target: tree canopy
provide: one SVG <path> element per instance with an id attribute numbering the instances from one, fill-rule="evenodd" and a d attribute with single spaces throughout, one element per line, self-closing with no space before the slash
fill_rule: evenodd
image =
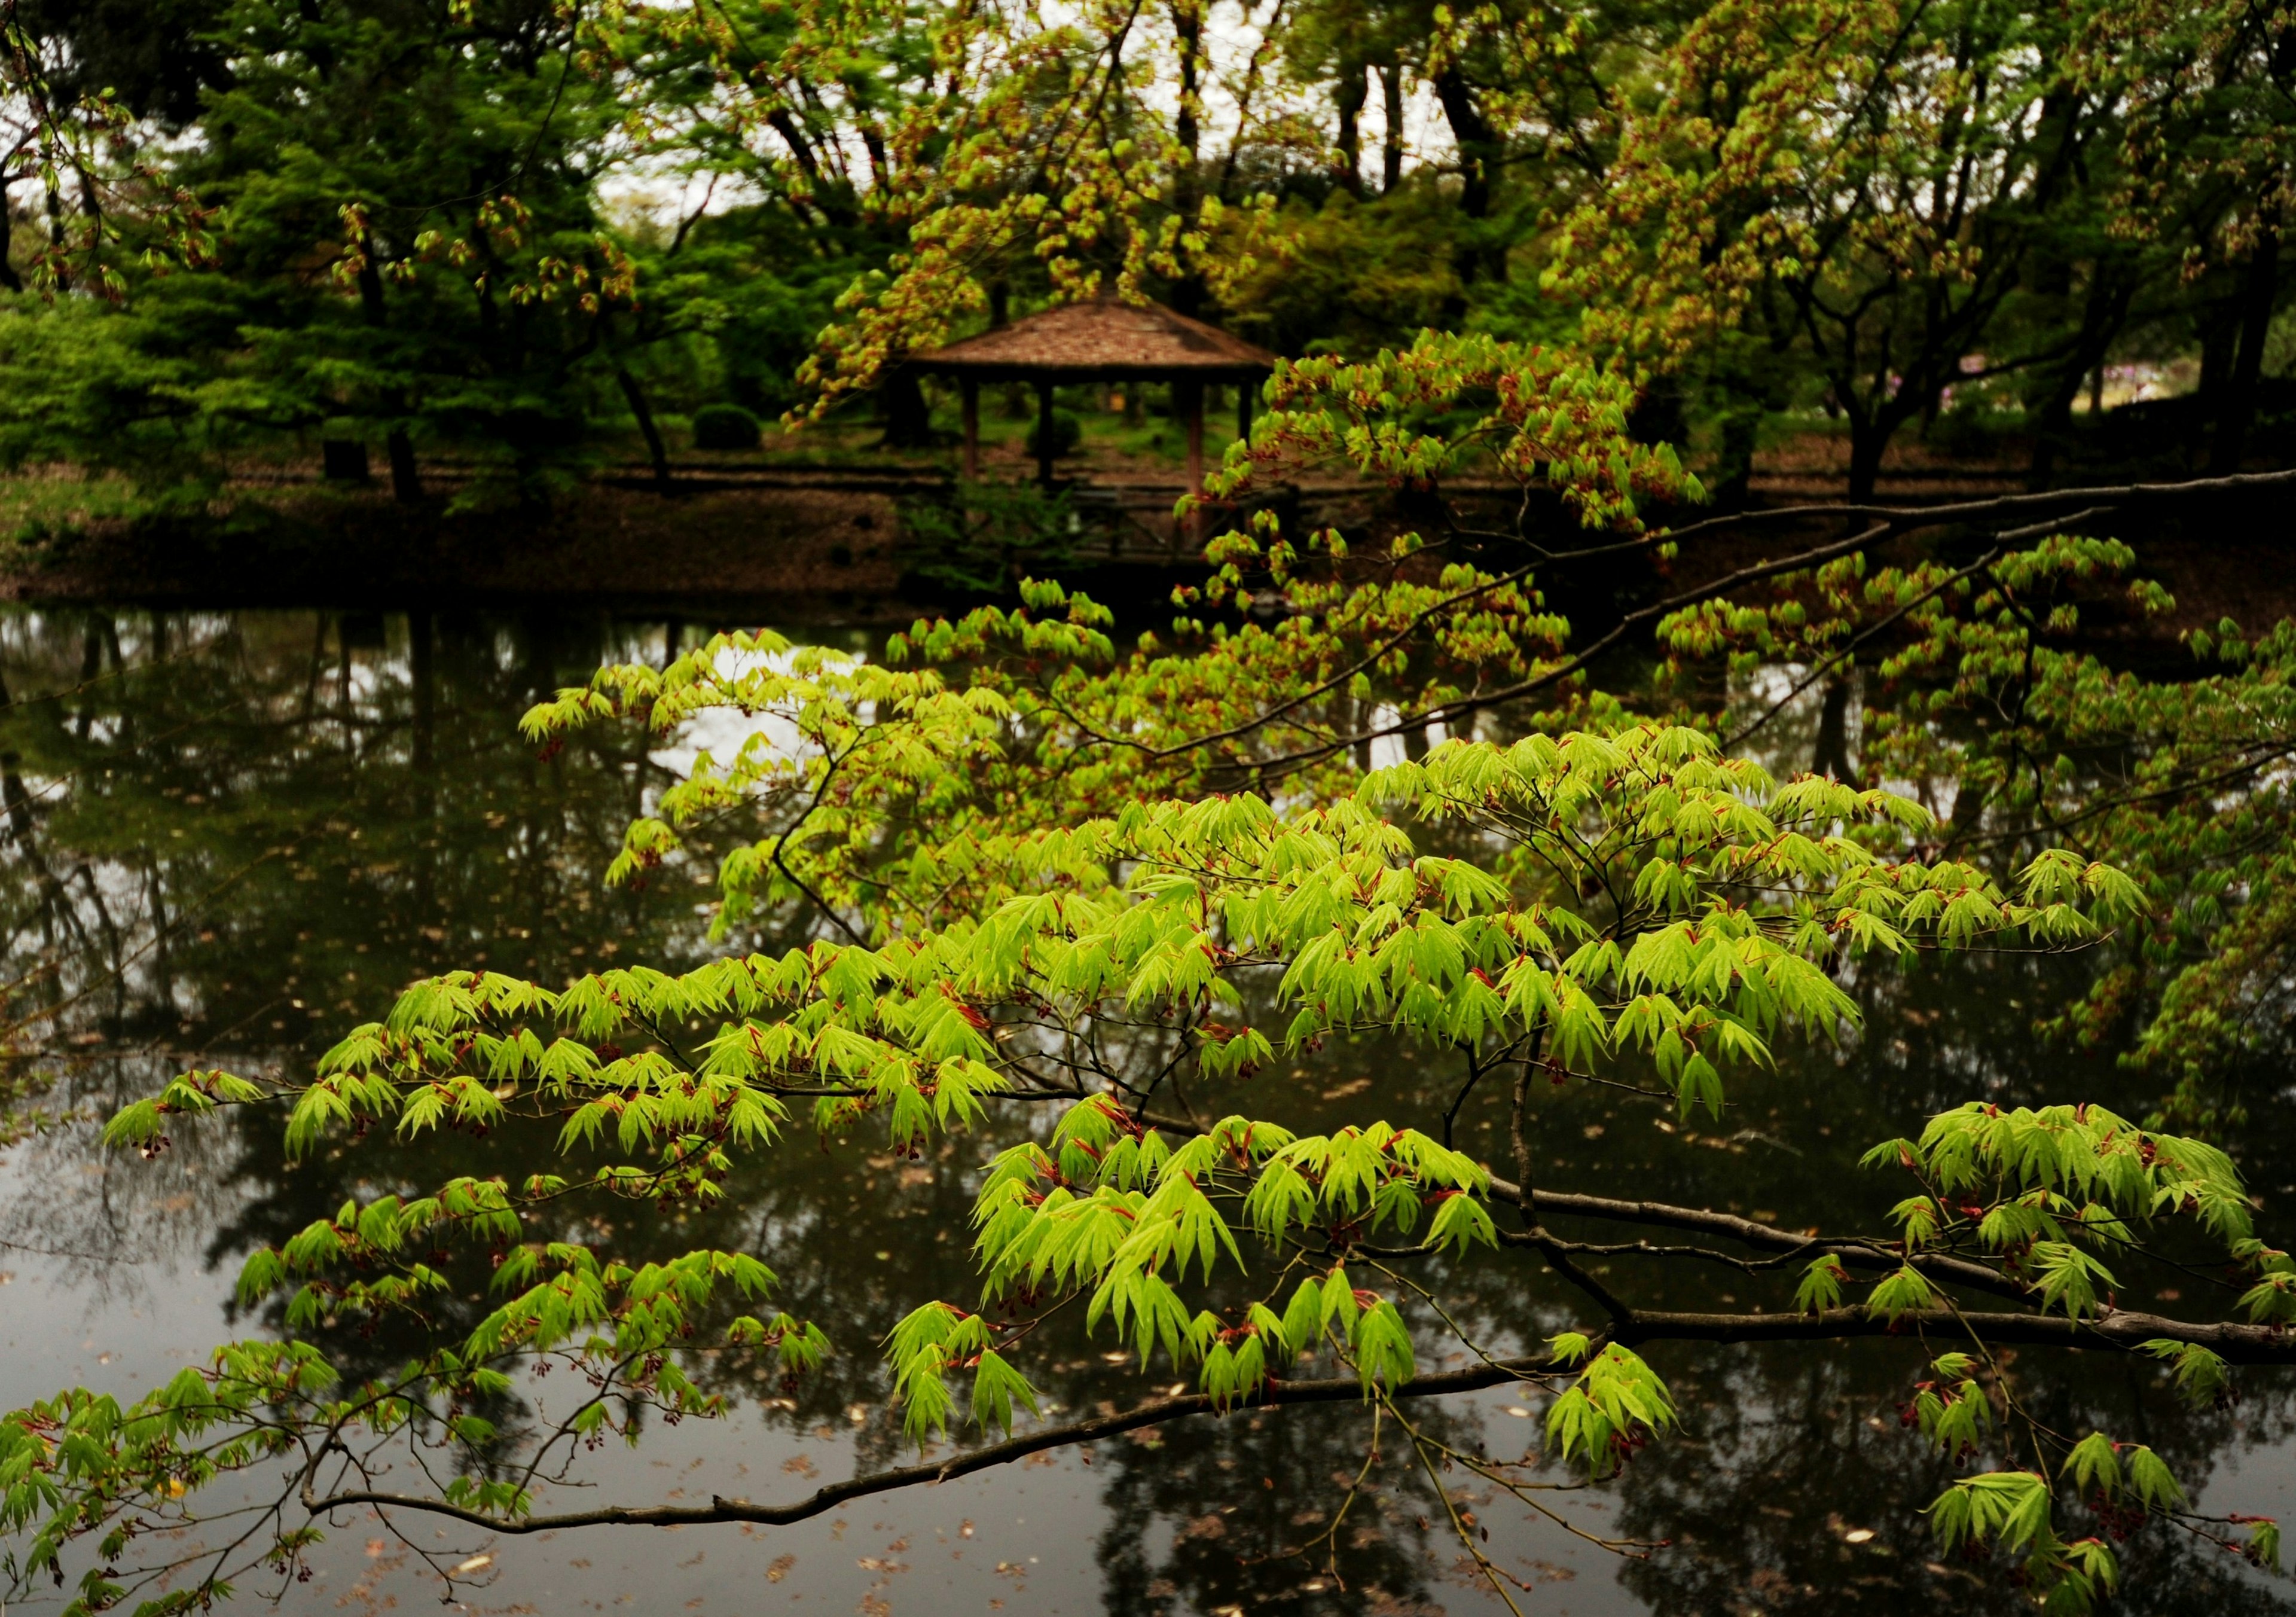
<path id="1" fill-rule="evenodd" d="M 664 464 L 660 415 L 724 401 L 816 417 L 860 392 L 909 386 L 900 357 L 1012 311 L 1105 284 L 1222 318 L 1288 352 L 1366 359 L 1431 326 L 1520 341 L 1571 341 L 1636 381 L 1638 435 L 1692 456 L 1721 489 L 1739 488 L 1765 435 L 1816 412 L 1841 427 L 1854 498 L 1907 436 L 2020 428 L 2038 480 L 2069 456 L 2129 459 L 2132 443 L 2094 443 L 2105 366 L 2200 357 L 2194 390 L 2134 452 L 2153 466 L 2234 471 L 2276 415 L 2279 222 L 2289 167 L 2290 92 L 2276 12 L 2243 4 L 1935 4 L 1380 6 L 1093 8 L 578 4 L 549 0 L 201 0 L 127 28 L 117 9 L 9 2 L 10 149 L 0 165 L 9 459 L 86 459 L 163 484 L 300 434 L 387 439 L 400 494 L 419 497 L 418 453 L 484 448 L 499 486 L 537 499 L 630 432 Z"/>
<path id="2" fill-rule="evenodd" d="M 75 1610 L 187 1611 L 300 1572 L 330 1523 L 354 1507 L 521 1533 L 603 1524 L 789 1523 L 855 1498 L 1160 1424 L 1341 1403 L 1427 1471 L 1463 1555 L 1506 1604 L 1521 1592 L 1439 1478 L 1452 1469 L 1621 1552 L 1658 1547 L 1577 1516 L 1554 1476 L 1603 1481 L 1684 1424 L 1667 1344 L 1881 1341 L 1906 1357 L 1905 1424 L 1964 1471 L 1923 1503 L 1941 1552 L 1989 1551 L 2046 1610 L 2088 1611 L 2116 1590 L 2129 1537 L 2174 1531 L 2275 1566 L 2273 1521 L 2199 1510 L 2152 1433 L 2063 1425 L 2032 1402 L 2020 1357 L 2103 1354 L 2206 1417 L 2243 1367 L 2290 1363 L 2296 1283 L 2224 1135 L 2252 1097 L 2235 1061 L 2285 1028 L 2288 630 L 2194 634 L 2191 677 L 2151 681 L 2103 660 L 2083 621 L 2169 611 L 2112 522 L 2285 490 L 2291 473 L 2241 471 L 2277 294 L 2284 34 L 2249 7 L 1791 5 L 1252 12 L 1219 41 L 1205 10 L 233 2 L 184 12 L 198 107 L 88 13 L 8 11 L 10 67 L 34 111 L 19 147 L 53 225 L 0 330 L 0 359 L 48 378 L 8 419 L 16 456 L 77 451 L 190 466 L 242 431 L 370 423 L 414 497 L 421 445 L 447 432 L 492 444 L 511 485 L 544 489 L 617 406 L 660 447 L 647 400 L 703 347 L 800 417 L 820 418 L 1005 300 L 1154 291 L 1299 338 L 1210 493 L 1247 511 L 1153 631 L 1119 640 L 1109 610 L 1058 579 L 911 629 L 870 657 L 755 631 L 602 670 L 527 715 L 536 749 L 737 715 L 747 737 L 638 806 L 611 879 L 708 882 L 717 957 L 679 973 L 634 963 L 553 985 L 475 966 L 417 981 L 305 1074 L 192 1071 L 111 1119 L 110 1144 L 151 1155 L 242 1114 L 299 1161 L 364 1135 L 485 1138 L 483 1170 L 360 1195 L 246 1258 L 237 1297 L 270 1324 L 147 1394 L 79 1386 L 0 1417 L 0 1517 L 13 1584 L 65 1583 Z M 1714 1121 L 1787 1048 L 1858 1037 L 1854 982 L 1921 955 L 2095 960 L 2064 1037 L 2128 1043 L 2161 1104 L 2129 1116 L 2081 1095 L 1954 1101 L 1863 1161 L 1902 1193 L 1882 1227 L 1827 1228 L 1552 1183 L 1551 1096 L 1590 1089 Z M 602 1207 L 671 1228 L 715 1211 L 745 1163 L 827 1137 L 964 1156 L 965 1285 L 910 1298 L 882 1342 L 791 1309 L 771 1238 L 650 1256 Z M 1868 499 L 1882 447 L 1963 389 L 2010 388 L 2062 439 L 2078 384 L 2120 345 L 2184 323 L 2217 333 L 2205 480 L 2120 480 L 1899 510 Z M 794 1379 L 871 1358 L 922 1456 L 791 1499 L 535 1507 L 600 1442 L 729 1408 L 718 1364 Z M 1763 416 L 1824 397 L 1849 423 L 1849 501 L 1790 511 L 1695 511 L 1740 474 Z M 1766 769 L 1743 743 L 1859 654 L 1907 694 L 1869 735 L 1864 780 Z M 1178 1388 L 1084 1419 L 1043 1408 L 1044 1361 L 1077 1341 L 1113 1343 Z M 1251 497 L 1313 472 L 1401 491 L 1417 517 L 1377 550 Z M 1343 1047 L 1449 1095 L 1409 1115 L 1375 1085 L 1333 1127 L 1306 1126 L 1289 1062 Z M 1506 1384 L 1545 1406 L 1540 1450 L 1508 1462 L 1446 1433 L 1430 1401 Z M 1335 241 L 1412 267 L 1408 299 L 1281 272 Z M 1448 143 L 1363 152 L 1371 82 L 1439 110 Z M 1587 628 L 1558 603 L 1621 558 L 1654 569 L 1659 592 Z M 701 185 L 674 226 L 614 217 L 604 186 L 644 175 Z M 2122 1305 L 2152 1268 L 2234 1277 L 2176 1316 Z M 1793 685 L 1732 710 L 1730 675 L 1784 667 Z M 200 1535 L 246 1487 L 266 1491 L 221 1552 Z M 1498 1315 L 1453 1306 L 1471 1269 L 1522 1305 Z M 583 1390 L 549 1410 L 528 1381 L 556 1368 Z M 194 132 L 154 159 L 144 128 Z M 413 1454 L 435 1489 L 386 1474 Z"/>

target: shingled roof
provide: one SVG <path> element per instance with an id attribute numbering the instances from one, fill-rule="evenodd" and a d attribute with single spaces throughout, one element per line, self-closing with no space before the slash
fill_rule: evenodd
<path id="1" fill-rule="evenodd" d="M 1064 305 L 912 357 L 912 363 L 927 370 L 983 380 L 1053 377 L 1077 380 L 1153 379 L 1241 380 L 1268 373 L 1276 364 L 1275 356 L 1229 333 L 1157 304 L 1134 305 L 1106 295 L 1093 300 Z"/>

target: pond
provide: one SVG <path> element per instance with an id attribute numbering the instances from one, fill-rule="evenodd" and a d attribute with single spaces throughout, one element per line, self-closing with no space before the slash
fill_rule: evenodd
<path id="1" fill-rule="evenodd" d="M 283 611 L 181 614 L 12 609 L 0 619 L 0 889 L 8 1038 L 0 1090 L 45 1123 L 0 1153 L 0 1407 L 78 1383 L 135 1395 L 233 1335 L 282 1332 L 282 1317 L 232 1301 L 240 1260 L 358 1195 L 489 1168 L 502 1143 L 465 1134 L 351 1138 L 284 1167 L 275 1111 L 179 1130 L 154 1160 L 103 1150 L 94 1120 L 191 1067 L 293 1074 L 422 974 L 480 964 L 556 983 L 611 963 L 689 966 L 717 950 L 789 938 L 709 939 L 706 886 L 672 878 L 637 892 L 603 885 L 623 826 L 683 761 L 630 732 L 596 731 L 542 760 L 515 730 L 529 703 L 606 660 L 660 660 L 703 625 L 562 612 L 390 618 Z M 1503 1608 L 1471 1585 L 1425 1477 L 1386 1456 L 1366 1503 L 1333 1535 L 1327 1516 L 1364 1453 L 1365 1412 L 1341 1408 L 1193 1422 L 876 1498 L 795 1527 L 608 1528 L 505 1540 L 409 1517 L 398 1528 L 470 1568 L 458 1608 L 476 1612 L 1470 1613 Z M 1558 1614 L 2016 1611 L 2005 1568 L 1939 1560 L 1919 1508 L 1952 1473 L 1899 1427 L 1916 1353 L 1876 1341 L 1813 1350 L 1670 1347 L 1652 1354 L 1695 1418 L 1603 1488 L 1561 1496 L 1577 1522 L 1668 1547 L 1625 1560 L 1502 1501 L 1487 1504 L 1490 1553 L 1532 1588 L 1524 1609 Z M 916 1160 L 798 1128 L 741 1170 L 721 1211 L 588 1220 L 598 1239 L 651 1256 L 710 1243 L 767 1253 L 793 1312 L 824 1323 L 838 1351 L 792 1386 L 729 1364 L 706 1367 L 735 1411 L 596 1453 L 546 1504 L 785 1498 L 906 1456 L 874 1344 L 898 1315 L 927 1297 L 970 1295 L 961 1232 L 986 1145 L 961 1134 Z M 2038 1041 L 2035 1018 L 2081 989 L 2080 962 L 1993 956 L 1864 973 L 1865 1034 L 1847 1049 L 1787 1052 L 1717 1126 L 1613 1103 L 1581 1086 L 1541 1100 L 1548 1186 L 1728 1207 L 1788 1226 L 1882 1222 L 1896 1186 L 1855 1166 L 1864 1148 L 1965 1098 L 2145 1100 L 2110 1057 Z M 2296 1513 L 2296 1381 L 2250 1372 L 2237 1403 L 2188 1418 L 2126 1360 L 2029 1364 L 2036 1408 L 2062 1429 L 2095 1423 L 2159 1447 L 2207 1507 Z M 440 1586 L 385 1523 L 345 1514 L 286 1609 L 361 1612 L 436 1603 Z M 1285 1069 L 1286 1121 L 1370 1092 L 1395 1122 L 1427 1123 L 1446 1082 L 1400 1048 L 1341 1047 Z M 2205 1545 L 2137 1540 L 2128 1555 L 2138 1609 L 2162 1613 L 2295 1610 L 2284 1591 Z M 1160 1391 L 1109 1342 L 1074 1333 L 1030 1364 L 1052 1415 Z M 1524 1341 L 1573 1323 L 1569 1300 L 1494 1259 L 1458 1290 L 1493 1339 Z M 1538 1424 L 1515 1389 L 1462 1398 L 1434 1418 L 1456 1440 L 1521 1454 Z M 2296 1169 L 2280 1120 L 2266 1117 L 2240 1147 L 2269 1234 Z M 1846 744 L 1840 702 L 1764 733 L 1780 764 Z M 313 1334 L 345 1363 L 384 1364 L 411 1345 L 321 1326 Z M 2166 1271 L 2123 1279 L 2169 1303 L 2197 1281 Z M 1465 1116 L 1463 1141 L 1488 1147 L 1496 1110 Z M 474 1317 L 484 1273 L 454 1275 Z"/>

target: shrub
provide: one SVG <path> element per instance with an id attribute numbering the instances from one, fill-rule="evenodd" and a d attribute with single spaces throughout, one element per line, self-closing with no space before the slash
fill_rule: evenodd
<path id="1" fill-rule="evenodd" d="M 1082 423 L 1078 415 L 1070 410 L 1055 408 L 1052 415 L 1054 453 L 1055 456 L 1065 456 L 1073 454 L 1080 443 L 1082 436 Z M 1043 428 L 1041 415 L 1030 426 L 1027 439 L 1027 453 L 1032 456 L 1040 454 L 1039 437 Z"/>
<path id="2" fill-rule="evenodd" d="M 696 411 L 693 419 L 693 443 L 696 449 L 716 451 L 753 450 L 758 447 L 763 425 L 756 415 L 738 405 L 718 404 L 705 406 Z"/>

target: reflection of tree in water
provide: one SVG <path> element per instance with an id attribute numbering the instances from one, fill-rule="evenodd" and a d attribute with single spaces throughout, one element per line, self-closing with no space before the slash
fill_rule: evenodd
<path id="1" fill-rule="evenodd" d="M 1952 1474 L 1898 1429 L 1894 1414 L 1923 1355 L 1915 1343 L 1818 1349 L 1653 1350 L 1696 1420 L 1693 1432 L 1645 1450 L 1621 1486 L 1628 1536 L 1675 1539 L 1677 1547 L 1623 1571 L 1626 1588 L 1658 1611 L 1826 1610 L 1826 1597 L 1878 1610 L 2015 1610 L 2015 1592 L 1998 1566 L 1927 1568 L 1935 1553 L 1920 1508 Z M 1553 1145 L 1558 1186 L 1749 1208 L 1792 1224 L 1826 1218 L 1878 1230 L 1896 1186 L 1855 1165 L 1864 1146 L 1972 1092 L 2029 1101 L 2074 1083 L 2120 1083 L 2102 1056 L 2077 1081 L 2030 1031 L 2033 1010 L 2063 991 L 2064 962 L 1945 962 L 1866 981 L 1869 1031 L 1843 1055 L 1807 1054 L 1744 1087 L 1726 1125 L 1689 1127 L 1609 1094 L 1569 1089 L 1541 1097 L 1541 1137 Z M 974 1285 L 961 1243 L 982 1142 L 962 1135 L 914 1162 L 859 1137 L 823 1151 L 801 1123 L 780 1145 L 742 1162 L 718 1208 L 668 1217 L 627 1203 L 567 1202 L 559 1227 L 528 1233 L 593 1242 L 637 1262 L 708 1244 L 762 1253 L 783 1278 L 779 1306 L 832 1325 L 840 1350 L 818 1372 L 789 1387 L 763 1359 L 729 1351 L 699 1356 L 701 1378 L 791 1429 L 852 1431 L 857 1470 L 906 1461 L 874 1343 L 920 1296 L 968 1298 Z M 1365 1420 L 1357 1409 L 1310 1409 L 1174 1426 L 1152 1450 L 1130 1440 L 1102 1446 L 1103 1501 L 1116 1522 L 1103 1539 L 1110 1609 L 1148 1616 L 1242 1602 L 1248 1609 L 1370 1612 L 1458 1607 L 1464 1591 L 1438 1582 L 1450 1557 L 1432 1498 L 1398 1441 L 1382 1471 L 1387 1505 L 1339 1542 L 1347 1595 L 1321 1575 L 1321 1559 L 1265 1559 L 1312 1538 L 1360 1457 Z M 373 1133 L 290 1170 L 275 1165 L 274 1120 L 249 1115 L 246 1210 L 217 1239 L 226 1250 L 283 1238 L 349 1196 L 498 1167 L 505 1142 L 445 1133 L 411 1147 Z M 2289 1422 L 2259 1381 L 2236 1428 L 2222 1418 L 2189 1425 L 2127 1364 L 2031 1351 L 2019 1367 L 2044 1420 L 2151 1441 L 2196 1486 L 2211 1451 L 2280 1441 Z M 1417 1269 L 1485 1341 L 1526 1340 L 1586 1317 L 1582 1301 L 1517 1258 Z M 1330 1049 L 1290 1092 L 1249 1102 L 1301 1127 L 1314 1119 L 1321 1084 L 1341 1089 L 1370 1072 L 1385 1114 L 1431 1123 L 1454 1079 L 1439 1063 L 1371 1042 Z M 1138 1370 L 1101 1362 L 1110 1342 L 1062 1326 L 1038 1335 L 1037 1385 L 1067 1411 L 1137 1399 Z M 2128 1551 L 2168 1609 L 2196 1611 L 2240 1583 L 2208 1555 L 2140 1539 Z M 1713 1276 L 1620 1260 L 1616 1269 L 1651 1306 L 1710 1306 Z M 385 1367 L 425 1342 L 410 1324 L 359 1342 L 319 1338 L 348 1371 Z M 465 1329 L 482 1309 L 487 1263 L 459 1258 L 439 1328 Z M 1786 1284 L 1775 1276 L 1738 1292 L 1740 1301 L 1786 1305 Z M 1242 1098 L 1212 1093 L 1196 1104 L 1223 1109 Z M 1859 1527 L 1878 1536 L 1860 1547 L 1841 1536 Z M 1611 1576 L 1599 1556 L 1582 1576 Z"/>
<path id="2" fill-rule="evenodd" d="M 608 735 L 539 763 L 514 729 L 524 705 L 608 656 L 647 652 L 608 626 L 435 624 L 309 614 L 252 614 L 176 620 L 10 619 L 0 644 L 12 705 L 4 718 L 10 817 L 2 872 L 13 894 L 4 913 L 18 1044 L 53 1058 L 69 1043 L 282 1054 L 331 1037 L 348 1014 L 371 1012 L 409 975 L 474 957 L 549 973 L 586 955 L 601 932 L 651 932 L 646 946 L 693 945 L 692 929 L 598 890 L 598 875 L 647 790 L 665 778 L 634 734 Z M 83 635 L 88 654 L 76 669 L 68 652 Z"/>
<path id="3" fill-rule="evenodd" d="M 665 775 L 634 734 L 587 737 L 545 764 L 517 735 L 516 719 L 530 702 L 611 656 L 661 656 L 661 636 L 606 622 L 386 620 L 320 613 L 152 614 L 17 612 L 0 619 L 0 1112 L 15 1096 L 50 1113 L 103 1116 L 189 1067 L 224 1066 L 253 1077 L 307 1063 L 355 1022 L 381 1015 L 404 982 L 452 964 L 484 964 L 560 980 L 602 956 L 691 957 L 702 940 L 692 910 L 601 887 L 624 825 Z M 155 1257 L 180 1235 L 220 1228 L 232 1199 L 225 1136 L 178 1139 L 160 1163 L 114 1163 L 78 1129 L 22 1145 L 15 1170 L 90 1194 L 16 1200 L 0 1236 L 38 1250 Z M 250 1117 L 250 1156 L 275 1160 L 277 1119 Z"/>
<path id="4" fill-rule="evenodd" d="M 384 1010 L 400 984 L 441 968 L 485 964 L 554 983 L 603 963 L 686 964 L 708 950 L 688 894 L 605 892 L 600 875 L 661 772 L 633 734 L 601 728 L 541 763 L 515 735 L 525 705 L 609 657 L 660 655 L 660 643 L 605 624 L 363 621 L 308 613 L 169 618 L 18 614 L 0 626 L 0 948 L 11 1074 L 55 1087 L 49 1105 L 105 1112 L 194 1064 L 284 1071 Z M 1895 1424 L 1920 1351 L 1914 1343 L 1653 1351 L 1696 1424 L 1641 1455 L 1620 1486 L 1624 1531 L 1678 1545 L 1624 1572 L 1626 1588 L 1660 1612 L 2014 1609 L 2003 1568 L 1935 1569 L 1923 1505 L 1949 1474 Z M 1898 1186 L 1855 1164 L 1865 1146 L 1975 1095 L 2017 1104 L 2082 1094 L 2141 1114 L 2149 1096 L 2103 1052 L 2070 1052 L 2037 1039 L 2032 1024 L 2085 985 L 2086 961 L 1994 956 L 1863 973 L 1866 1028 L 1844 1051 L 1782 1049 L 1780 1071 L 1744 1081 L 1719 1126 L 1577 1085 L 1537 1095 L 1536 1154 L 1545 1186 L 1738 1209 L 1793 1228 L 1821 1222 L 1880 1231 Z M 709 1245 L 763 1253 L 782 1278 L 778 1305 L 832 1327 L 840 1352 L 795 1386 L 747 1352 L 698 1355 L 702 1379 L 797 1428 L 852 1431 L 864 1469 L 906 1459 L 874 1343 L 921 1297 L 971 1298 L 965 1219 L 988 1141 L 1013 1137 L 1013 1118 L 912 1161 L 863 1137 L 821 1149 L 800 1117 L 779 1146 L 743 1161 L 718 1207 L 671 1214 L 600 1197 L 560 1202 L 529 1237 L 580 1240 L 637 1262 Z M 1154 1449 L 1130 1440 L 1102 1445 L 1108 1608 L 1129 1617 L 1216 1609 L 1354 1613 L 1456 1607 L 1437 1504 L 1398 1439 L 1337 1545 L 1344 1596 L 1311 1559 L 1269 1558 L 1313 1537 L 1361 1459 L 1367 1416 L 1334 1407 L 1175 1424 Z M 107 1159 L 89 1129 L 62 1129 L 17 1148 L 10 1170 L 68 1194 L 13 1199 L 0 1236 L 51 1250 L 149 1257 L 198 1239 L 218 1266 L 360 1199 L 545 1159 L 547 1140 L 455 1133 L 340 1139 L 299 1165 L 281 1161 L 276 1112 L 249 1108 L 226 1126 L 188 1129 L 156 1163 Z M 2191 1422 L 2128 1364 L 2031 1351 L 2018 1367 L 2046 1420 L 2153 1442 L 2194 1486 L 2210 1455 L 2284 1440 L 2292 1419 L 2280 1382 L 2253 1374 L 2234 1416 Z M 1187 1104 L 1315 1129 L 1373 1106 L 1390 1121 L 1439 1131 L 1460 1063 L 1391 1043 L 1338 1041 L 1248 1092 L 1192 1081 Z M 1587 1317 L 1583 1301 L 1517 1253 L 1414 1268 L 1488 1343 L 1525 1342 Z M 490 1303 L 488 1254 L 458 1251 L 433 1318 L 393 1317 L 363 1338 L 324 1324 L 309 1334 L 352 1376 L 386 1368 L 471 1326 Z M 2279 1610 L 2220 1556 L 2142 1535 L 2128 1547 L 2130 1581 L 2161 1612 Z M 1139 1397 L 1141 1375 L 1066 1320 L 1037 1335 L 1037 1385 L 1069 1412 Z M 1649 1306 L 1710 1306 L 1715 1278 L 1620 1259 L 1611 1276 Z M 2232 1145 L 2267 1193 L 2266 1164 L 2293 1160 L 2277 1108 Z M 1495 1158 L 1501 1097 L 1479 1093 L 1457 1119 L 1462 1146 Z M 1739 1302 L 1787 1307 L 1790 1279 L 1734 1280 Z M 2133 1293 L 2177 1282 L 2136 1263 L 2121 1278 Z M 546 1386 L 515 1389 L 504 1424 L 516 1425 Z M 1797 763 L 1822 737 L 1785 728 Z"/>
<path id="5" fill-rule="evenodd" d="M 1119 1441 L 1102 1446 L 1103 1464 L 1112 1464 L 1102 1492 L 1112 1522 L 1102 1537 L 1100 1559 L 1106 1574 L 1105 1609 L 1115 1617 L 1173 1617 L 1238 1602 L 1251 1613 L 1329 1613 L 1436 1612 L 1442 1607 L 1428 1595 L 1441 1508 L 1400 1434 L 1388 1429 L 1382 1459 L 1326 1547 L 1322 1540 L 1363 1461 L 1373 1427 L 1368 1409 L 1329 1407 L 1249 1414 L 1168 1427 L 1152 1443 Z M 1452 1441 L 1454 1422 L 1440 1411 L 1414 1411 L 1432 1434 Z"/>
<path id="6" fill-rule="evenodd" d="M 1655 1611 L 1671 1613 L 1828 1613 L 1840 1611 L 2011 1613 L 2031 1609 L 2005 1562 L 1941 1560 L 1922 1507 L 1962 1472 L 1901 1427 L 1891 1406 L 1908 1397 L 1924 1352 L 1920 1344 L 1847 1343 L 1821 1354 L 1782 1349 L 1671 1350 L 1660 1363 L 1692 1420 L 1683 1437 L 1652 1446 L 1635 1460 L 1620 1484 L 1626 1530 L 1674 1539 L 1673 1549 L 1622 1569 L 1624 1584 Z M 2208 1480 L 2212 1458 L 2240 1448 L 2286 1441 L 2296 1424 L 2287 1376 L 2248 1372 L 2241 1405 L 2195 1416 L 2120 1357 L 2025 1354 L 2012 1366 L 2021 1398 L 2041 1422 L 2062 1432 L 2103 1431 L 2155 1446 L 2194 1492 Z M 2142 1592 L 2142 1610 L 2163 1613 L 2296 1612 L 2286 1585 L 2262 1583 L 2218 1548 L 2154 1524 L 2120 1546 L 2125 1586 Z M 2087 1531 L 2073 1516 L 2061 1526 L 2070 1536 Z"/>

